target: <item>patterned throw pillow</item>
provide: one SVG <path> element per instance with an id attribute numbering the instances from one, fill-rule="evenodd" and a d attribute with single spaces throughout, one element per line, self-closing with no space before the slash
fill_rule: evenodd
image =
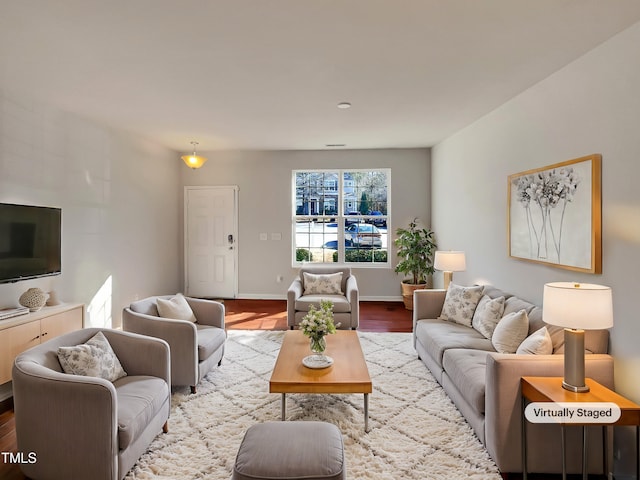
<path id="1" fill-rule="evenodd" d="M 180 292 L 177 295 L 170 299 L 166 299 L 158 298 L 156 302 L 159 315 L 164 318 L 183 320 L 187 320 L 195 323 L 197 320 L 192 310 L 185 297 Z"/>
<path id="2" fill-rule="evenodd" d="M 483 295 L 477 306 L 473 316 L 472 327 L 488 339 L 490 339 L 496 326 L 502 317 L 504 311 L 505 297 L 501 296 L 493 299 L 486 295 Z"/>
<path id="3" fill-rule="evenodd" d="M 314 274 L 303 272 L 304 284 L 304 295 L 335 294 L 343 294 L 341 287 L 343 272 L 339 272 L 331 274 Z"/>
<path id="4" fill-rule="evenodd" d="M 520 345 L 516 351 L 516 354 L 548 355 L 553 353 L 553 346 L 551 338 L 546 326 L 544 326 L 526 338 Z"/>
<path id="5" fill-rule="evenodd" d="M 528 334 L 529 322 L 526 310 L 523 309 L 518 311 L 507 314 L 499 321 L 493 333 L 491 340 L 493 345 L 497 352 L 502 353 L 515 353 L 518 348 Z"/>
<path id="6" fill-rule="evenodd" d="M 127 375 L 110 345 L 107 339 L 102 332 L 99 332 L 84 344 L 70 347 L 58 347 L 58 359 L 65 373 L 70 374 L 103 378 L 112 382 Z"/>
<path id="7" fill-rule="evenodd" d="M 440 319 L 453 321 L 460 324 L 471 327 L 474 313 L 483 291 L 484 286 L 464 287 L 451 283 L 450 282 L 446 295 Z"/>

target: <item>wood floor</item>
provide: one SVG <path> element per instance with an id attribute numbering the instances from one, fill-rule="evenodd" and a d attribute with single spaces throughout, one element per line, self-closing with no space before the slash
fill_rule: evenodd
<path id="1" fill-rule="evenodd" d="M 225 300 L 225 320 L 227 329 L 276 330 L 287 330 L 287 323 L 286 300 Z M 412 332 L 412 312 L 405 309 L 402 302 L 360 302 L 360 319 L 359 330 L 370 332 Z"/>

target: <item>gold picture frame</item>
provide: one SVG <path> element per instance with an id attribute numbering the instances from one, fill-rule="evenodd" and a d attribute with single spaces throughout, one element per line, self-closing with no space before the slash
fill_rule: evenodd
<path id="1" fill-rule="evenodd" d="M 600 274 L 602 270 L 601 205 L 601 154 L 595 154 L 515 174 L 508 176 L 508 245 L 509 257 L 585 273 Z"/>

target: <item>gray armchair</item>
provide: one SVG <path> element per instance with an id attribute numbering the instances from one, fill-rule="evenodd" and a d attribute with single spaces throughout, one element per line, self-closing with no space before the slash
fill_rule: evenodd
<path id="1" fill-rule="evenodd" d="M 34 452 L 37 461 L 21 463 L 20 467 L 27 477 L 40 480 L 75 479 L 120 480 L 125 476 L 160 431 L 167 431 L 170 408 L 170 370 L 169 345 L 161 340 L 115 330 L 91 328 L 67 333 L 28 350 L 16 357 L 12 372 L 15 419 L 18 452 Z M 104 334 L 127 374 L 113 383 L 102 378 L 67 374 L 63 372 L 57 356 L 58 347 L 80 345 L 93 337 L 99 330 Z"/>
<path id="2" fill-rule="evenodd" d="M 294 279 L 287 292 L 287 303 L 288 325 L 291 329 L 295 328 L 308 312 L 311 305 L 319 308 L 320 301 L 324 299 L 334 302 L 334 321 L 341 324 L 339 328 L 344 329 L 357 329 L 359 322 L 359 292 L 356 277 L 352 275 L 350 267 L 321 266 L 303 266 L 299 272 L 299 276 Z M 338 273 L 342 271 L 341 292 L 334 294 L 305 294 L 305 285 L 304 272 L 319 275 Z"/>
<path id="3" fill-rule="evenodd" d="M 160 317 L 157 308 L 157 298 L 169 299 L 173 296 L 156 296 L 134 302 L 123 311 L 123 330 L 163 339 L 169 344 L 171 353 L 171 374 L 172 386 L 190 386 L 192 393 L 196 393 L 196 386 L 205 375 L 222 361 L 226 338 L 224 304 L 215 301 L 185 297 L 196 318 L 195 322 Z"/>

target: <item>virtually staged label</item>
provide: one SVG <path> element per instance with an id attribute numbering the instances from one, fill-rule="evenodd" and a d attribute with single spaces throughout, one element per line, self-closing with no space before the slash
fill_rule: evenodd
<path id="1" fill-rule="evenodd" d="M 614 423 L 621 417 L 621 410 L 615 403 L 607 402 L 587 402 L 581 403 L 561 402 L 557 403 L 547 402 L 531 402 L 525 409 L 525 416 L 528 421 L 532 423 L 570 423 L 585 424 L 589 423 L 600 424 Z"/>

